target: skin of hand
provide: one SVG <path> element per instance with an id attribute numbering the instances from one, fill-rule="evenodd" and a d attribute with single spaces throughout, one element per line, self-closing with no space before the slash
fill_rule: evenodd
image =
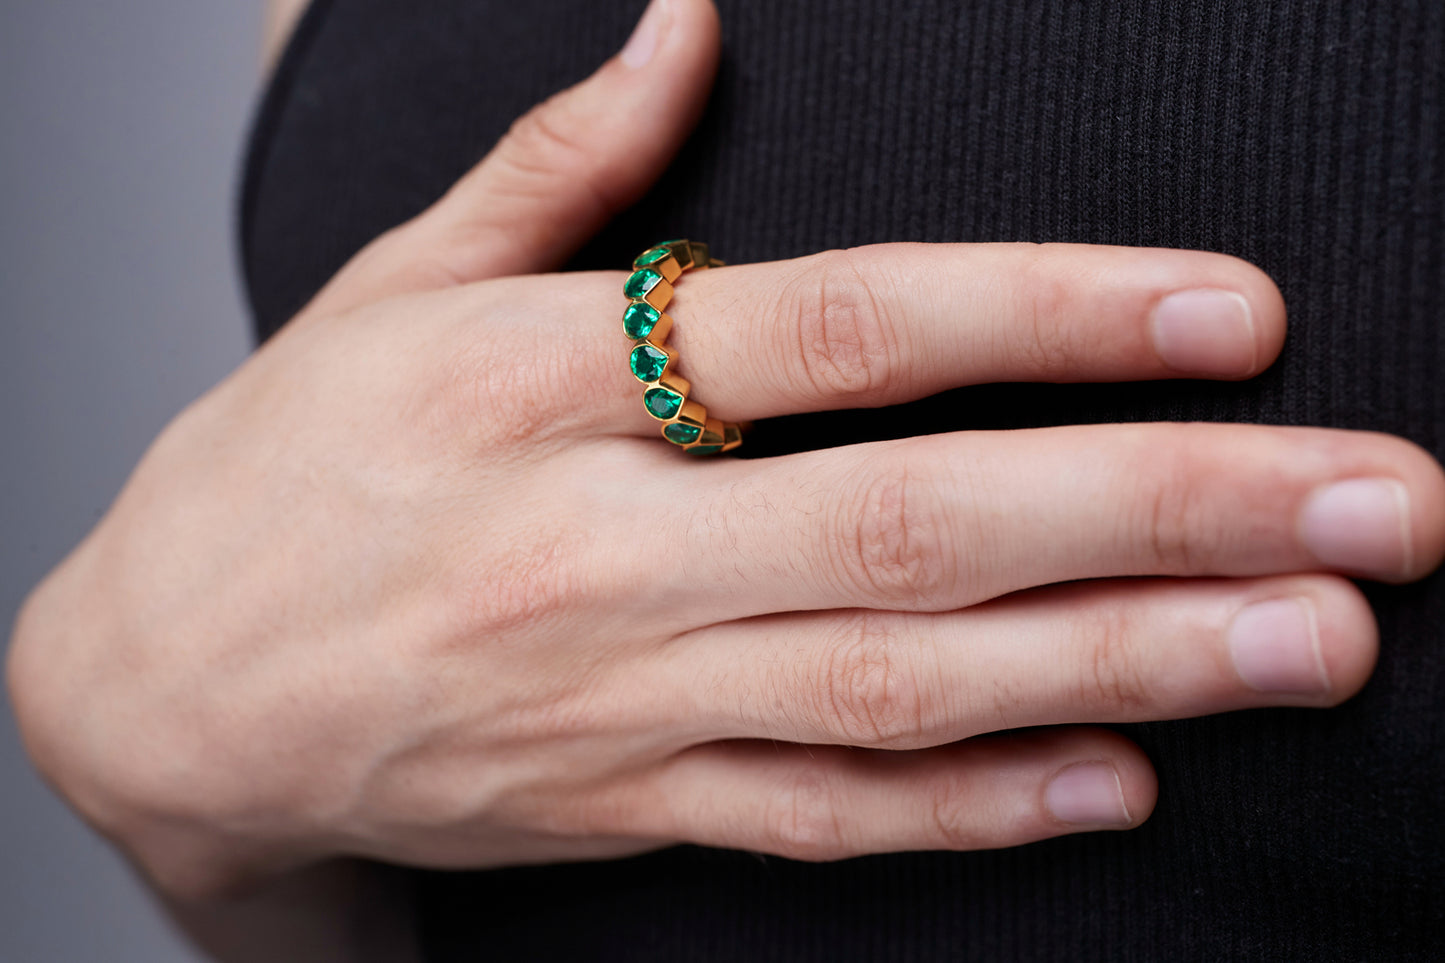
<path id="1" fill-rule="evenodd" d="M 938 435 L 760 460 L 693 460 L 661 440 L 627 368 L 621 271 L 544 275 L 654 182 L 700 113 L 718 59 L 717 15 L 707 0 L 655 0 L 625 49 L 589 79 L 534 109 L 434 207 L 369 244 L 283 331 L 161 433 L 102 522 L 29 598 L 17 622 L 7 672 L 27 748 L 52 785 L 171 896 L 199 901 L 236 893 L 334 857 L 473 868 L 622 856 L 685 841 L 819 860 L 890 850 L 984 848 L 1143 822 L 1156 802 L 1153 768 L 1136 745 L 1094 723 L 1176 718 L 1251 706 L 1333 706 L 1362 686 L 1376 658 L 1375 621 L 1349 575 L 1404 582 L 1430 571 L 1445 551 L 1445 478 L 1430 455 L 1400 438 L 1332 430 L 1235 425 L 1110 425 Z M 689 273 L 679 283 L 670 343 L 711 414 L 736 421 L 807 410 L 892 404 L 968 383 L 1253 376 L 1284 343 L 1284 307 L 1270 279 L 1244 261 L 1210 253 L 1077 246 L 889 244 Z"/>
<path id="2" fill-rule="evenodd" d="M 267 0 L 263 25 L 262 60 L 263 69 L 269 71 L 274 66 L 300 18 L 308 4 L 308 0 Z"/>

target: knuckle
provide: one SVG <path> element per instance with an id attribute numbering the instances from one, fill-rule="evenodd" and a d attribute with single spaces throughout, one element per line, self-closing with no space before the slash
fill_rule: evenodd
<path id="1" fill-rule="evenodd" d="M 586 544 L 579 544 L 580 533 L 571 533 L 563 529 L 533 528 L 525 539 L 511 544 L 496 545 L 487 557 L 457 570 L 450 593 L 452 610 L 459 613 L 452 636 L 463 649 L 473 646 L 478 637 L 497 639 L 531 631 L 574 612 L 585 604 L 590 594 L 576 560 L 587 553 Z"/>
<path id="2" fill-rule="evenodd" d="M 770 811 L 766 813 L 767 824 L 764 829 L 767 848 L 781 856 L 802 861 L 817 862 L 840 859 L 850 854 L 839 808 L 840 800 L 829 776 L 821 767 L 807 767 L 792 775 L 776 797 Z"/>
<path id="3" fill-rule="evenodd" d="M 956 585 L 958 565 L 949 544 L 949 526 L 935 487 L 927 475 L 903 457 L 870 477 L 850 495 L 841 498 L 837 521 L 840 568 L 845 579 L 884 607 L 910 608 L 933 601 Z"/>
<path id="4" fill-rule="evenodd" d="M 923 744 L 926 730 L 924 695 L 917 681 L 907 669 L 906 660 L 899 653 L 900 643 L 884 615 L 862 611 L 847 618 L 839 640 L 822 664 L 817 686 L 818 709 L 827 727 L 850 745 L 881 748 L 913 748 Z"/>
<path id="5" fill-rule="evenodd" d="M 1059 271 L 1059 259 L 1051 245 L 1030 245 L 1020 276 L 1017 298 L 1018 323 L 1014 326 L 1013 337 L 1006 340 L 1015 355 L 1025 361 L 1030 371 L 1041 380 L 1063 380 L 1079 367 L 1081 346 L 1071 336 L 1078 326 L 1064 322 L 1079 312 L 1078 278 Z"/>
<path id="6" fill-rule="evenodd" d="M 550 199 L 557 194 L 559 177 L 567 177 L 570 188 L 582 188 L 582 197 L 590 199 L 598 214 L 612 207 L 600 183 L 591 173 L 596 167 L 597 152 L 584 135 L 588 128 L 587 117 L 579 116 L 567 91 L 562 91 L 522 115 L 511 124 L 496 156 L 508 175 L 507 189 L 512 194 L 532 199 Z"/>
<path id="7" fill-rule="evenodd" d="M 1132 509 L 1126 513 L 1127 539 L 1141 543 L 1131 554 L 1147 553 L 1148 560 L 1159 574 L 1190 574 L 1203 570 L 1225 540 L 1222 520 L 1208 512 L 1208 493 L 1213 487 L 1206 468 L 1191 452 L 1186 437 L 1161 437 L 1159 432 L 1151 432 L 1133 460 L 1143 483 L 1143 490 L 1137 498 L 1131 500 Z"/>
<path id="8" fill-rule="evenodd" d="M 815 255 L 787 288 L 784 300 L 797 341 L 796 353 L 800 372 L 819 403 L 844 397 L 862 405 L 887 399 L 896 372 L 897 330 L 887 311 L 888 298 L 877 290 L 881 281 L 876 272 L 861 270 L 857 256 L 849 250 L 834 250 Z"/>
<path id="9" fill-rule="evenodd" d="M 595 147 L 596 120 L 580 112 L 569 92 L 563 91 L 517 118 L 485 159 L 453 185 L 443 198 L 415 220 L 428 243 L 412 257 L 409 269 L 422 279 L 433 278 L 448 286 L 504 274 L 527 273 L 515 254 L 518 249 L 555 248 L 557 241 L 556 218 L 531 216 L 539 207 L 564 209 L 569 219 L 600 223 L 625 200 L 617 194 L 615 173 L 609 173 L 605 154 Z"/>
<path id="10" fill-rule="evenodd" d="M 1080 701 L 1083 705 L 1133 713 L 1148 707 L 1153 701 L 1141 650 L 1141 635 L 1128 609 L 1121 603 L 1080 617 L 1075 621 L 1076 643 L 1073 650 L 1083 654 L 1084 664 L 1079 675 L 1081 690 Z"/>
<path id="11" fill-rule="evenodd" d="M 980 700 L 978 717 L 980 721 L 976 725 L 976 732 L 993 731 L 1006 731 L 1018 727 L 1016 720 L 1025 715 L 1030 703 L 1030 694 L 1027 683 L 1023 680 L 1000 673 L 990 680 L 988 701 Z M 982 720 L 990 720 L 987 724 Z"/>
<path id="12" fill-rule="evenodd" d="M 568 384 L 593 394 L 586 382 L 596 377 L 592 366 L 564 347 L 539 346 L 530 352 L 528 365 L 506 363 L 506 351 L 494 343 L 464 338 L 461 344 L 445 354 L 431 380 L 433 396 L 422 403 L 423 419 L 442 443 L 454 447 L 458 439 L 467 439 L 471 447 L 488 450 L 490 457 L 556 436 L 570 425 L 576 407 L 567 403 L 566 393 L 548 389 L 547 385 Z"/>
<path id="13" fill-rule="evenodd" d="M 440 402 L 436 409 L 445 439 L 471 438 L 474 445 L 508 449 L 538 438 L 550 422 L 546 403 L 528 404 L 525 400 L 531 393 L 516 372 L 510 372 L 494 358 L 476 357 L 474 352 L 465 349 L 453 356 L 441 377 Z"/>
<path id="14" fill-rule="evenodd" d="M 976 824 L 977 820 L 971 808 L 967 793 L 960 792 L 958 786 L 948 779 L 941 779 L 930 797 L 928 811 L 934 833 L 934 842 L 937 847 L 957 851 L 966 851 L 981 848 L 987 844 Z"/>

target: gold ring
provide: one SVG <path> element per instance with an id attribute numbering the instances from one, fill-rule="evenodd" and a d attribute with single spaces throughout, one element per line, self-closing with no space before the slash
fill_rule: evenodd
<path id="1" fill-rule="evenodd" d="M 730 451 L 742 444 L 741 425 L 709 417 L 704 406 L 689 397 L 691 384 L 675 372 L 679 354 L 665 344 L 674 320 L 664 311 L 674 295 L 674 283 L 688 270 L 722 266 L 724 262 L 710 257 L 708 244 L 680 239 L 667 241 L 646 250 L 633 261 L 632 270 L 623 287 L 629 302 L 623 316 L 623 331 L 634 343 L 628 362 L 633 375 L 645 385 L 642 398 L 645 411 L 661 424 L 662 436 L 689 453 L 703 455 Z"/>

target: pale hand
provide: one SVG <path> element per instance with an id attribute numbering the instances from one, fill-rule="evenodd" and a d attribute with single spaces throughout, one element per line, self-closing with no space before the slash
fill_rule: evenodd
<path id="1" fill-rule="evenodd" d="M 604 858 L 690 841 L 818 860 L 889 850 L 1001 847 L 1073 831 L 1137 826 L 1155 802 L 1154 773 L 1138 747 L 1104 729 L 1069 726 L 1011 735 L 1016 727 L 1167 719 L 1262 705 L 1331 706 L 1361 686 L 1376 656 L 1373 617 L 1344 574 L 1407 581 L 1437 565 L 1445 538 L 1445 479 L 1415 445 L 1376 434 L 1231 425 L 1113 425 L 941 435 L 756 461 L 690 459 L 664 442 L 642 408 L 620 327 L 623 271 L 543 275 L 653 181 L 697 117 L 717 58 L 716 14 L 703 0 L 675 0 L 623 56 L 531 113 L 436 207 L 367 246 L 279 336 L 165 429 L 101 524 L 31 598 L 18 625 L 9 678 L 28 747 L 56 787 L 171 894 L 219 893 L 339 854 L 450 868 Z M 973 382 L 1247 377 L 1269 365 L 1284 341 L 1284 305 L 1268 277 L 1242 261 L 1208 253 L 1073 246 L 891 244 L 691 273 L 678 285 L 673 338 L 700 401 L 727 420 L 901 402 Z"/>

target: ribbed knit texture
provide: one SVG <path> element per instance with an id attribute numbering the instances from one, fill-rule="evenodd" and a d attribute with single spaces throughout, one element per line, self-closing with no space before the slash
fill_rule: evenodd
<path id="1" fill-rule="evenodd" d="M 1277 279 L 1291 312 L 1282 361 L 1245 384 L 1173 382 L 1116 386 L 986 386 L 884 411 L 796 417 L 762 425 L 744 450 L 753 455 L 933 431 L 1103 421 L 1186 419 L 1326 425 L 1400 433 L 1445 456 L 1445 251 L 1445 169 L 1441 128 L 1445 7 L 1439 0 L 1099 0 L 721 0 L 725 48 L 719 85 L 700 129 L 658 188 L 587 247 L 571 266 L 616 268 L 660 237 L 696 236 L 734 264 L 877 241 L 1066 241 L 1208 249 L 1246 257 Z M 1039 959 L 1080 961 L 1436 959 L 1445 934 L 1445 578 L 1404 587 L 1368 589 L 1383 630 L 1380 665 L 1364 693 L 1333 711 L 1267 710 L 1120 728 L 1143 745 L 1160 772 L 1160 806 L 1141 830 L 1065 838 L 997 853 L 888 855 L 819 866 L 687 847 L 620 862 L 420 876 L 429 960 L 896 961 Z M 320 0 L 306 17 L 256 120 L 242 201 L 243 258 L 260 333 L 274 331 L 364 242 L 432 202 L 533 103 L 588 74 L 626 39 L 642 1 Z"/>

